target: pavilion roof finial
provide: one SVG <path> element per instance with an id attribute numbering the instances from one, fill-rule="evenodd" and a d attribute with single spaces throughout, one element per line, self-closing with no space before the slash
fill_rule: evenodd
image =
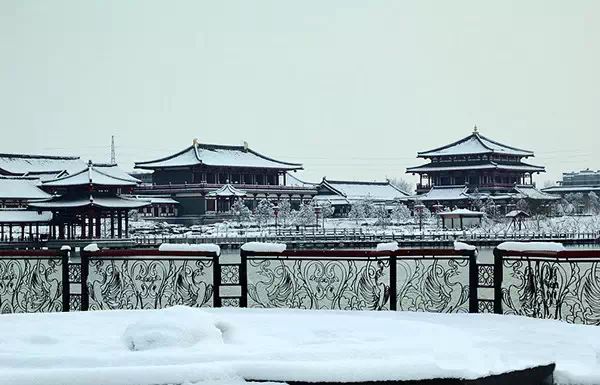
<path id="1" fill-rule="evenodd" d="M 473 129 L 473 133 L 478 133 L 478 129 L 476 124 L 475 124 Z"/>
<path id="2" fill-rule="evenodd" d="M 244 151 L 247 151 L 249 146 L 247 141 L 244 141 L 243 143 Z"/>
<path id="3" fill-rule="evenodd" d="M 197 146 L 198 142 L 198 140 L 199 139 L 195 138 L 193 140 L 193 145 L 194 147 Z"/>

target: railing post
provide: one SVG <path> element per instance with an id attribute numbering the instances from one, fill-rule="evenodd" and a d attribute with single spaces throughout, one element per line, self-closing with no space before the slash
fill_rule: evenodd
<path id="1" fill-rule="evenodd" d="M 65 249 L 61 250 L 62 264 L 62 306 L 63 312 L 70 312 L 70 291 L 69 268 L 69 249 Z"/>
<path id="2" fill-rule="evenodd" d="M 469 313 L 478 313 L 478 273 L 477 256 L 478 250 L 477 249 L 468 251 L 469 261 Z"/>
<path id="3" fill-rule="evenodd" d="M 80 253 L 81 265 L 81 311 L 87 311 L 89 308 L 89 290 L 88 286 L 89 266 L 89 259 L 88 252 L 82 249 Z"/>
<path id="4" fill-rule="evenodd" d="M 390 303 L 390 311 L 397 311 L 397 255 L 390 255 L 390 272 L 389 276 L 390 282 L 390 293 L 389 297 Z"/>
<path id="5" fill-rule="evenodd" d="M 503 314 L 502 305 L 502 291 L 503 269 L 503 260 L 504 252 L 496 247 L 493 252 L 494 258 L 494 313 L 499 314 Z"/>
<path id="6" fill-rule="evenodd" d="M 219 256 L 216 252 L 212 259 L 213 263 L 213 307 L 221 307 L 222 305 L 220 289 L 221 279 L 221 267 L 219 263 Z"/>
<path id="7" fill-rule="evenodd" d="M 246 308 L 248 303 L 247 297 L 248 287 L 247 262 L 248 264 L 247 257 L 247 252 L 241 248 L 240 253 L 240 261 L 239 278 L 241 294 L 240 303 L 240 308 Z"/>

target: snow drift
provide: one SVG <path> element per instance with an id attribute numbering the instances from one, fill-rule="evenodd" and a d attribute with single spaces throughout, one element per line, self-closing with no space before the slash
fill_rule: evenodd
<path id="1" fill-rule="evenodd" d="M 562 384 L 600 384 L 600 328 L 520 317 L 486 314 L 441 314 L 381 311 L 309 311 L 278 309 L 205 309 L 176 307 L 171 309 L 134 311 L 129 310 L 64 313 L 1 315 L 0 320 L 0 383 L 16 385 L 132 385 L 200 383 L 225 385 L 243 383 L 243 379 L 279 381 L 375 381 L 454 377 L 470 379 L 556 362 L 555 382 Z"/>

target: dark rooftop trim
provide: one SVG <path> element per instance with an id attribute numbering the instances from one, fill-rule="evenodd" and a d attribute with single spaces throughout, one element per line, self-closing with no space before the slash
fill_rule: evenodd
<path id="1" fill-rule="evenodd" d="M 428 154 L 446 149 L 454 146 L 469 140 L 474 137 L 484 148 L 488 149 L 490 153 L 496 153 L 503 154 L 495 150 L 486 145 L 482 140 L 483 139 L 502 147 L 515 151 L 520 152 L 527 154 L 522 156 L 533 156 L 533 151 L 521 149 L 516 147 L 510 146 L 488 138 L 482 135 L 475 131 L 471 134 L 465 137 L 454 142 L 431 150 L 419 152 L 417 153 L 417 157 L 422 157 L 426 158 L 432 156 L 438 156 L 436 155 L 428 155 Z M 469 154 L 467 151 L 465 154 Z M 447 155 L 450 156 L 455 156 L 453 155 Z"/>
<path id="2" fill-rule="evenodd" d="M 266 160 L 285 165 L 294 167 L 296 169 L 303 169 L 302 164 L 282 161 L 266 156 L 245 146 L 210 144 L 196 143 L 174 154 L 161 158 L 149 161 L 135 162 L 135 168 L 146 168 L 144 165 L 170 160 L 191 150 L 195 150 L 195 156 L 199 163 L 199 164 L 203 164 L 202 160 L 198 156 L 197 149 L 212 150 L 230 150 L 235 151 L 248 152 Z M 177 167 L 182 167 L 180 166 L 168 166 L 164 168 Z M 250 168 L 261 168 L 259 167 L 246 166 Z M 146 167 L 152 169 L 161 167 Z"/>
<path id="3" fill-rule="evenodd" d="M 0 153 L 0 158 L 8 158 L 31 159 L 36 159 L 59 160 L 78 160 L 81 158 L 77 156 L 55 156 L 51 155 L 23 154 Z"/>

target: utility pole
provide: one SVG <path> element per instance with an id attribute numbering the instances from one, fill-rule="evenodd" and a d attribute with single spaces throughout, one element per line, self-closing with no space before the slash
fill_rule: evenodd
<path id="1" fill-rule="evenodd" d="M 111 136 L 111 164 L 116 164 L 116 156 L 115 147 L 114 136 L 115 135 Z"/>

